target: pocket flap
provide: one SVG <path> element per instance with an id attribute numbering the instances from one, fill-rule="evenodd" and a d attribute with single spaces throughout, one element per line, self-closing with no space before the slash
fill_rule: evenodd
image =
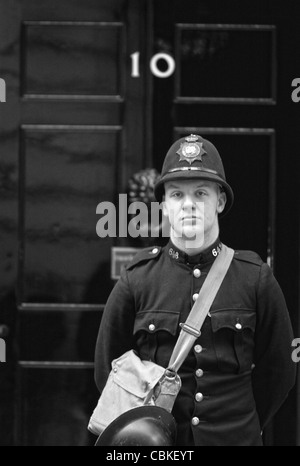
<path id="1" fill-rule="evenodd" d="M 246 328 L 250 328 L 254 333 L 256 322 L 256 315 L 255 311 L 251 310 L 237 309 L 228 309 L 224 310 L 219 310 L 211 311 L 211 318 L 212 330 L 215 332 L 223 328 L 229 328 L 237 332 L 239 332 Z"/>
<path id="2" fill-rule="evenodd" d="M 165 368 L 149 361 L 142 361 L 132 349 L 121 356 L 121 357 L 112 361 L 112 371 L 114 382 L 124 389 L 140 398 L 144 398 L 149 391 L 149 390 L 153 388 L 165 371 Z"/>
<path id="3" fill-rule="evenodd" d="M 147 331 L 149 333 L 154 333 L 158 331 L 164 330 L 173 335 L 177 334 L 179 326 L 180 313 L 179 311 L 157 310 L 151 310 L 147 311 L 142 311 L 137 313 L 135 321 L 134 330 L 134 334 L 141 330 Z"/>

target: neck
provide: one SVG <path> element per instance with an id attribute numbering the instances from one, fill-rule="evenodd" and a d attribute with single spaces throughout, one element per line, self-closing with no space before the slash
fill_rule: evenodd
<path id="1" fill-rule="evenodd" d="M 217 239 L 219 235 L 219 229 L 213 233 L 206 237 L 204 235 L 204 241 L 201 241 L 201 244 L 195 240 L 189 238 L 179 237 L 175 235 L 173 230 L 171 230 L 170 238 L 174 245 L 180 250 L 190 256 L 199 254 L 211 246 Z"/>

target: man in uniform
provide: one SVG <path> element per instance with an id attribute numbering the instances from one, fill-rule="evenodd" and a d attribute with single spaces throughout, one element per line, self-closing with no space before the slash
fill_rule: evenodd
<path id="1" fill-rule="evenodd" d="M 177 422 L 177 446 L 262 445 L 262 431 L 283 403 L 294 383 L 296 367 L 291 358 L 292 329 L 284 297 L 271 269 L 254 251 L 237 251 L 201 330 L 201 334 L 179 371 L 182 385 L 172 412 Z M 96 345 L 95 360 L 95 380 L 101 393 L 111 368 L 111 361 L 131 349 L 135 349 L 140 357 L 166 367 L 180 331 L 180 323 L 185 321 L 212 265 L 223 245 L 220 239 L 218 218 L 229 210 L 233 202 L 233 192 L 226 180 L 222 161 L 216 147 L 209 141 L 197 135 L 190 135 L 176 141 L 170 148 L 166 156 L 160 177 L 155 186 L 156 199 L 163 202 L 163 211 L 170 223 L 170 239 L 166 247 L 152 247 L 141 251 L 125 269 L 109 297 L 103 316 Z"/>

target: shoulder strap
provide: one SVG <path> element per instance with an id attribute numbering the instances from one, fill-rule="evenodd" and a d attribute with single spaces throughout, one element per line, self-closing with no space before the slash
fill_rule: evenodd
<path id="1" fill-rule="evenodd" d="M 218 291 L 230 265 L 235 251 L 223 244 L 220 252 L 213 264 L 203 284 L 198 297 L 193 306 L 185 323 L 180 325 L 182 329 L 179 336 L 171 356 L 168 368 L 177 372 L 189 352 L 191 347 L 195 341 L 201 334 L 200 330 Z"/>

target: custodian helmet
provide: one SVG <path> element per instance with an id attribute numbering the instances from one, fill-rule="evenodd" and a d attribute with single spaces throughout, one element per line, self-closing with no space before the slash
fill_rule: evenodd
<path id="1" fill-rule="evenodd" d="M 134 408 L 124 413 L 111 422 L 97 439 L 95 446 L 171 446 L 175 445 L 176 435 L 176 423 L 172 414 L 165 409 L 157 406 L 144 406 Z"/>
<path id="2" fill-rule="evenodd" d="M 168 151 L 166 155 L 162 169 L 161 175 L 155 185 L 154 190 L 157 201 L 161 202 L 164 194 L 164 183 L 171 180 L 190 179 L 201 179 L 215 182 L 222 186 L 227 196 L 227 200 L 225 208 L 221 215 L 227 214 L 233 203 L 234 197 L 233 192 L 230 186 L 226 181 L 225 172 L 221 158 L 215 146 L 209 141 L 198 135 L 190 134 L 189 136 L 183 137 L 174 142 Z"/>

